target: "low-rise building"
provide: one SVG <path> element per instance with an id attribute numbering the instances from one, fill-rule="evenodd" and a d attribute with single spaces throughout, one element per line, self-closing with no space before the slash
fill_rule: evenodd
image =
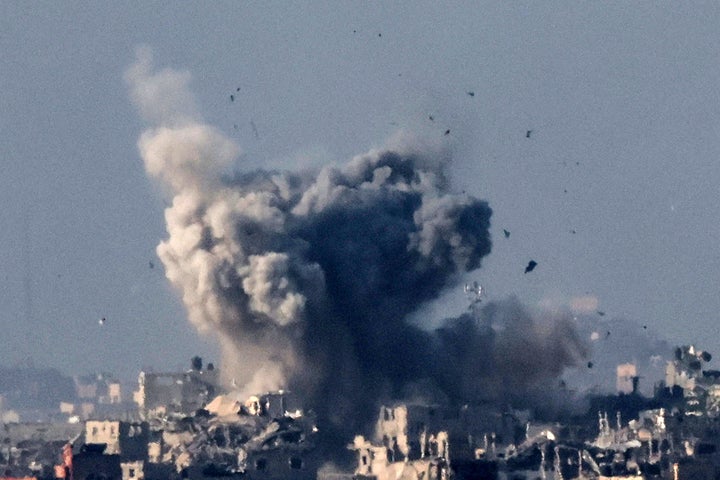
<path id="1" fill-rule="evenodd" d="M 133 399 L 138 406 L 141 413 L 146 416 L 156 413 L 171 412 L 190 414 L 208 404 L 220 391 L 217 370 L 208 370 L 191 370 L 179 373 L 162 373 L 140 372 L 138 379 L 138 390 L 134 392 Z"/>
<path id="2" fill-rule="evenodd" d="M 149 425 L 146 423 L 138 423 L 118 421 L 86 421 L 85 428 L 85 445 L 106 445 L 102 453 L 110 455 L 121 455 L 123 459 L 129 459 L 146 460 L 148 453 L 149 431 Z"/>

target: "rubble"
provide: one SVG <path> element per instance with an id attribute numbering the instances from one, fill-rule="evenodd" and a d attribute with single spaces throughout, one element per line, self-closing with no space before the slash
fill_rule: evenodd
<path id="1" fill-rule="evenodd" d="M 715 479 L 720 471 L 720 373 L 706 368 L 712 356 L 691 346 L 683 346 L 667 361 L 665 377 L 656 387 L 654 398 L 644 398 L 637 392 L 638 372 L 634 363 L 618 366 L 619 394 L 591 400 L 588 415 L 568 417 L 558 421 L 541 421 L 529 410 L 520 411 L 484 403 L 459 405 L 415 402 L 398 402 L 380 406 L 373 431 L 358 433 L 347 448 L 355 454 L 355 467 L 326 467 L 332 459 L 321 446 L 322 429 L 312 411 L 305 411 L 292 393 L 282 390 L 243 397 L 212 384 L 219 394 L 209 399 L 209 376 L 198 378 L 201 371 L 141 376 L 139 392 L 145 389 L 145 402 L 138 405 L 138 418 L 114 419 L 90 419 L 80 423 L 44 424 L 4 424 L 0 441 L 0 461 L 6 478 L 135 480 L 235 478 L 242 479 L 357 480 L 568 479 L 598 480 L 607 479 Z M 157 378 L 180 380 L 191 384 L 178 389 L 158 387 Z M 170 405 L 161 405 L 160 398 L 169 392 Z M 174 397 L 175 392 L 189 397 Z"/>

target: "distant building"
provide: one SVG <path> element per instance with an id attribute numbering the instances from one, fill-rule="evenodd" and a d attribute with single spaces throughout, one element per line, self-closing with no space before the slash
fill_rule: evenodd
<path id="1" fill-rule="evenodd" d="M 80 404 L 80 412 L 81 416 L 83 419 L 87 419 L 91 417 L 94 413 L 95 411 L 95 404 L 90 402 L 84 402 Z"/>
<path id="2" fill-rule="evenodd" d="M 14 410 L 6 410 L 8 411 L 3 411 L 1 416 L 0 421 L 5 424 L 14 423 L 20 423 L 21 418 L 18 412 Z"/>
<path id="3" fill-rule="evenodd" d="M 73 379 L 77 398 L 83 401 L 88 401 L 100 404 L 117 404 L 122 402 L 121 385 L 119 381 L 111 374 L 105 373 L 99 373 L 95 374 L 82 376 L 75 376 Z"/>
<path id="4" fill-rule="evenodd" d="M 60 402 L 60 412 L 64 414 L 70 415 L 74 414 L 75 409 L 75 405 L 73 403 L 69 402 Z"/>
<path id="5" fill-rule="evenodd" d="M 116 418 L 130 411 L 130 404 L 123 404 L 122 389 L 120 382 L 110 373 L 97 373 L 89 375 L 73 377 L 75 399 L 63 398 L 60 404 L 59 413 L 67 419 L 76 418 L 81 420 L 105 418 Z"/>
<path id="6" fill-rule="evenodd" d="M 616 389 L 618 393 L 629 394 L 637 391 L 637 384 L 638 380 L 637 371 L 637 366 L 633 363 L 625 363 L 617 366 Z"/>
<path id="7" fill-rule="evenodd" d="M 118 382 L 112 382 L 107 385 L 107 403 L 114 404 L 122 403 L 121 384 Z"/>
<path id="8" fill-rule="evenodd" d="M 144 472 L 144 462 L 140 461 L 136 461 L 132 462 L 124 462 L 120 464 L 122 475 L 122 480 L 144 480 L 145 477 Z"/>

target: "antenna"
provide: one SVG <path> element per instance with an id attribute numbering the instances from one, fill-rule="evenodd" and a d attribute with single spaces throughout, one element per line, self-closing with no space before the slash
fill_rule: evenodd
<path id="1" fill-rule="evenodd" d="M 473 281 L 472 284 L 467 283 L 464 287 L 464 291 L 468 298 L 469 303 L 468 310 L 474 311 L 478 306 L 481 301 L 481 298 L 484 292 L 483 287 L 479 285 L 477 281 Z"/>

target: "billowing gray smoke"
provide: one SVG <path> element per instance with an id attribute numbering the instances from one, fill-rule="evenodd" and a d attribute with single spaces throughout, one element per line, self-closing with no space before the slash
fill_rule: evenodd
<path id="1" fill-rule="evenodd" d="M 567 322 L 550 322 L 546 332 L 514 301 L 491 305 L 482 312 L 486 319 L 462 317 L 431 334 L 405 321 L 420 304 L 437 297 L 461 273 L 476 269 L 490 250 L 489 225 L 491 210 L 485 202 L 466 195 L 451 195 L 444 171 L 449 156 L 438 149 L 415 148 L 407 143 L 358 156 L 342 167 L 326 167 L 317 172 L 258 171 L 240 175 L 229 173 L 239 149 L 220 132 L 199 120 L 187 89 L 188 75 L 169 70 L 153 73 L 149 52 L 143 51 L 125 75 L 142 115 L 156 126 L 143 134 L 138 144 L 148 173 L 162 181 L 174 198 L 165 215 L 169 237 L 157 249 L 170 281 L 180 290 L 191 321 L 202 331 L 215 333 L 223 349 L 222 371 L 251 393 L 286 387 L 299 391 L 328 423 L 338 425 L 374 413 L 373 402 L 416 392 L 452 400 L 479 398 L 505 399 L 511 387 L 518 391 L 556 374 L 582 356 L 582 348 Z"/>
<path id="2" fill-rule="evenodd" d="M 447 320 L 445 326 L 435 331 L 436 351 L 446 364 L 437 377 L 442 384 L 443 391 L 451 395 L 451 399 L 472 399 L 528 408 L 540 405 L 549 408 L 560 392 L 558 379 L 566 367 L 577 366 L 589 355 L 589 345 L 579 335 L 576 322 L 569 311 L 533 313 L 513 298 L 498 302 L 490 302 L 478 311 Z"/>

